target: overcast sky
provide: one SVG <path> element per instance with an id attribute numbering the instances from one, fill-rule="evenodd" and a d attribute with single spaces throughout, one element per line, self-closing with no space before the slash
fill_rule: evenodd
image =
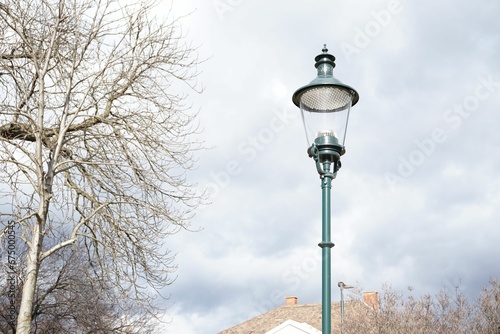
<path id="1" fill-rule="evenodd" d="M 500 278 L 500 121 L 500 2 L 493 0 L 473 1 L 348 1 L 178 0 L 175 9 L 177 16 L 195 10 L 184 22 L 184 29 L 204 60 L 199 78 L 206 91 L 191 96 L 193 107 L 200 110 L 201 138 L 213 149 L 199 153 L 199 166 L 190 179 L 211 190 L 211 204 L 199 210 L 192 226 L 204 228 L 198 233 L 182 232 L 165 241 L 177 253 L 178 279 L 170 288 L 169 333 L 214 334 L 283 304 L 285 296 L 296 295 L 300 304 L 321 302 L 321 266 L 319 242 L 321 238 L 321 187 L 313 160 L 306 155 L 307 146 L 298 108 L 290 101 L 295 90 L 315 78 L 314 59 L 325 43 L 336 59 L 335 77 L 358 90 L 360 102 L 352 108 L 342 166 L 332 190 L 332 287 L 332 300 L 339 300 L 338 280 L 370 291 L 381 290 L 385 282 L 402 291 L 412 285 L 416 296 L 459 285 L 472 299 L 491 277 Z"/>

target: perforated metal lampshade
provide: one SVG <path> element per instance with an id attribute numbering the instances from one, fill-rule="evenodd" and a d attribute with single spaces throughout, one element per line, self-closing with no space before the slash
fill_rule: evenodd
<path id="1" fill-rule="evenodd" d="M 335 57 L 329 53 L 325 46 L 322 53 L 315 58 L 317 71 L 317 76 L 313 81 L 297 90 L 293 95 L 292 99 L 295 105 L 300 106 L 308 144 L 312 145 L 316 138 L 323 136 L 331 136 L 337 138 L 339 146 L 344 146 L 347 125 L 351 106 L 355 105 L 359 99 L 358 93 L 351 87 L 341 82 L 333 76 L 334 61 Z"/>

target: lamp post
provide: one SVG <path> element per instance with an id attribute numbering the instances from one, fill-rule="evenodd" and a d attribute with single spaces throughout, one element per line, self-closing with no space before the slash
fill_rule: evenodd
<path id="1" fill-rule="evenodd" d="M 343 283 L 344 282 L 339 282 L 338 285 L 339 289 L 340 287 L 341 300 L 340 304 L 341 322 L 341 334 L 345 333 L 344 332 L 344 325 L 343 327 L 344 319 L 344 299 L 343 290 L 346 289 L 352 289 L 353 287 L 354 286 L 349 286 Z"/>
<path id="2" fill-rule="evenodd" d="M 317 171 L 320 175 L 322 191 L 322 241 L 318 244 L 322 249 L 322 334 L 331 334 L 331 248 L 335 245 L 331 242 L 330 219 L 330 197 L 331 183 L 340 167 L 340 156 L 345 153 L 344 143 L 350 108 L 358 102 L 359 96 L 355 90 L 333 77 L 333 72 L 335 57 L 329 54 L 325 44 L 321 54 L 315 57 L 317 73 L 317 77 L 310 83 L 298 89 L 293 95 L 292 99 L 295 105 L 300 108 L 309 147 L 307 151 L 309 156 L 314 159 Z"/>

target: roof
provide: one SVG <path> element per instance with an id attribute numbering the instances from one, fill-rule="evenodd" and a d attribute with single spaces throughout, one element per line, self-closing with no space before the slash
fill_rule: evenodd
<path id="1" fill-rule="evenodd" d="M 319 302 L 314 304 L 306 304 L 284 305 L 267 312 L 221 332 L 218 334 L 263 334 L 275 328 L 287 320 L 292 320 L 301 323 L 305 323 L 321 331 L 322 306 Z M 366 315 L 371 308 L 362 302 L 356 301 L 345 301 L 344 308 L 345 314 L 352 313 L 362 314 Z M 331 321 L 332 333 L 340 333 L 340 302 L 335 302 L 331 304 Z"/>

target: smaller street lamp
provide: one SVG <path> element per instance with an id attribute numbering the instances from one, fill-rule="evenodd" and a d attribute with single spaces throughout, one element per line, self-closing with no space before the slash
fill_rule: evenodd
<path id="1" fill-rule="evenodd" d="M 344 319 L 344 299 L 343 290 L 346 289 L 351 289 L 354 287 L 344 284 L 343 282 L 339 282 L 338 285 L 339 289 L 340 287 L 341 300 L 340 304 L 341 322 L 341 334 L 345 333 L 344 332 L 344 325 L 343 327 Z"/>
<path id="2" fill-rule="evenodd" d="M 308 84 L 300 88 L 293 94 L 292 101 L 300 108 L 309 147 L 307 151 L 309 156 L 315 160 L 317 170 L 321 178 L 322 196 L 322 241 L 318 244 L 322 249 L 322 334 L 331 334 L 331 248 L 335 245 L 331 242 L 330 221 L 330 197 L 331 183 L 340 167 L 340 156 L 345 153 L 344 144 L 350 108 L 358 102 L 360 96 L 354 89 L 333 77 L 333 72 L 335 57 L 329 54 L 325 44 L 322 53 L 315 57 L 317 73 L 317 77 Z"/>

